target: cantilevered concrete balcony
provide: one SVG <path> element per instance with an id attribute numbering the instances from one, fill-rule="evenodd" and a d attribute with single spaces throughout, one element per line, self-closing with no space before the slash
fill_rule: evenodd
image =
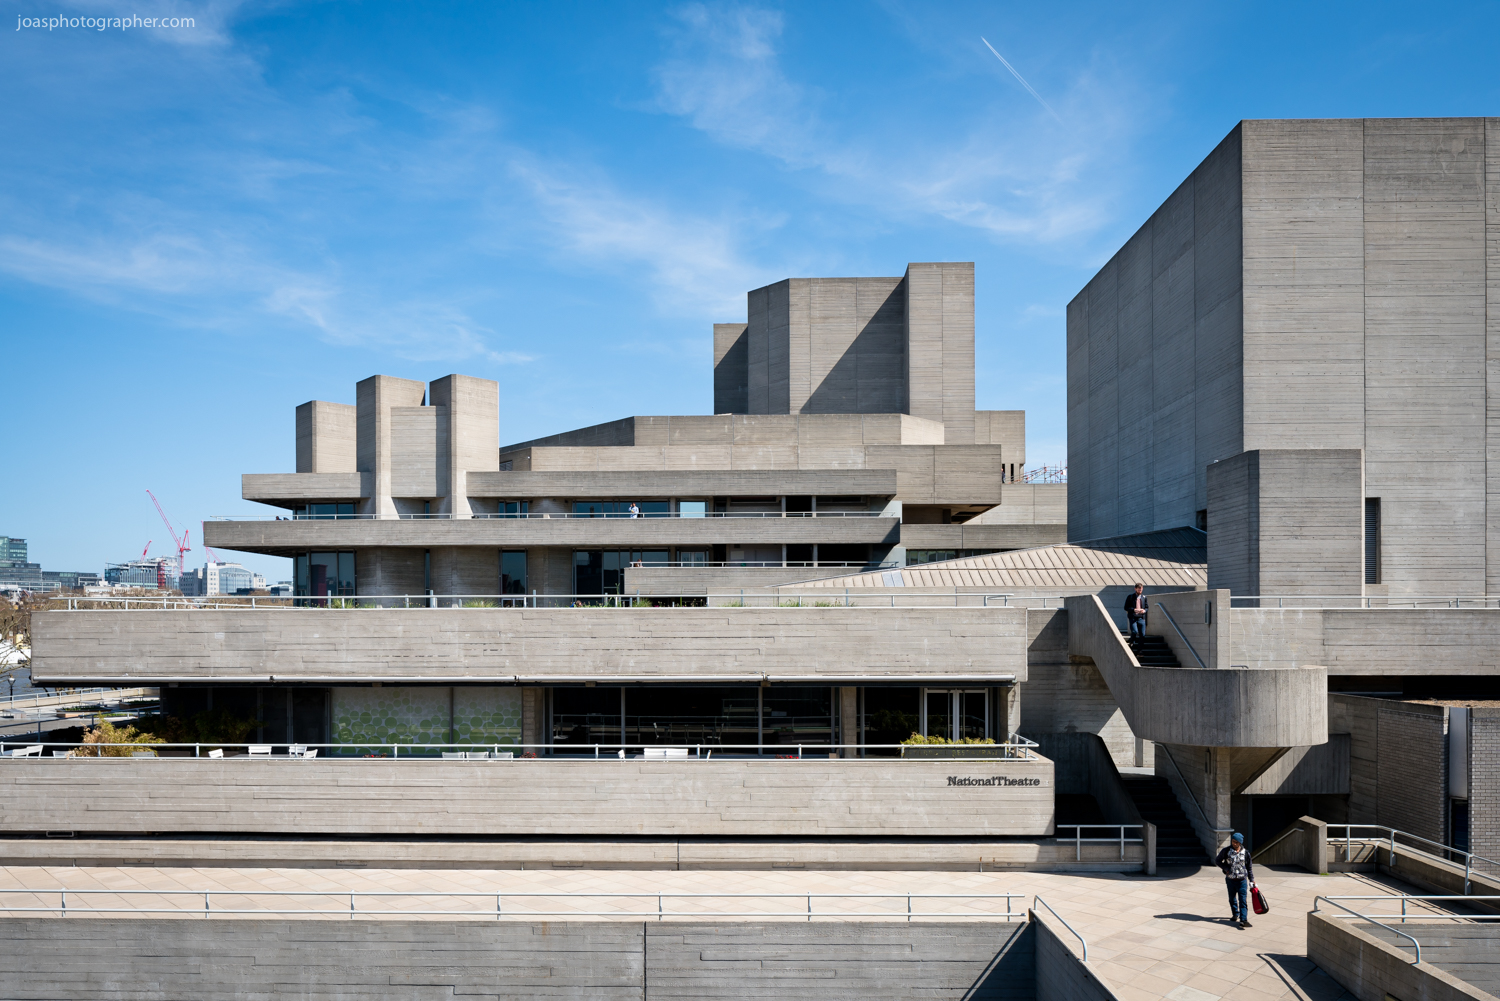
<path id="1" fill-rule="evenodd" d="M 639 499 L 651 497 L 859 496 L 890 497 L 897 493 L 897 472 L 893 469 L 835 469 L 813 470 L 786 469 L 690 470 L 664 471 L 533 471 L 467 472 L 467 492 L 470 497 L 519 499 L 536 498 Z"/>
<path id="2" fill-rule="evenodd" d="M 966 524 L 903 524 L 901 531 L 901 542 L 906 549 L 931 550 L 1018 549 L 1066 543 L 1066 523 L 1038 524 Z"/>
<path id="3" fill-rule="evenodd" d="M 829 686 L 874 683 L 1003 685 L 1026 680 L 1028 635 L 1025 609 L 970 607 L 433 608 L 244 608 L 228 609 L 42 611 L 33 614 L 33 677 L 39 685 L 160 684 L 183 682 L 356 684 L 363 683 L 508 684 L 792 682 Z"/>
<path id="4" fill-rule="evenodd" d="M 900 519 L 861 512 L 782 516 L 778 514 L 686 517 L 605 517 L 564 514 L 472 518 L 422 517 L 379 518 L 358 516 L 323 519 L 272 520 L 222 520 L 205 522 L 205 543 L 211 548 L 284 555 L 315 549 L 344 549 L 386 547 L 475 547 L 498 548 L 555 547 L 640 549 L 722 544 L 749 546 L 862 544 L 896 545 L 900 538 Z"/>

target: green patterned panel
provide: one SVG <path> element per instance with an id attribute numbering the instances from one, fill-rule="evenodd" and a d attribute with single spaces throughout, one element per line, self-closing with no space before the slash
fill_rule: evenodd
<path id="1" fill-rule="evenodd" d="M 521 742 L 522 699 L 520 687 L 459 687 L 454 689 L 454 727 L 456 740 L 460 743 L 473 744 L 517 744 Z"/>
<path id="2" fill-rule="evenodd" d="M 391 753 L 389 744 L 446 744 L 449 740 L 449 689 L 445 687 L 385 687 L 377 688 L 336 688 L 332 690 L 333 742 L 359 746 L 347 753 Z M 457 744 L 518 744 L 521 736 L 521 694 L 518 687 L 454 688 L 453 693 L 453 741 Z M 436 747 L 417 753 L 436 753 Z"/>

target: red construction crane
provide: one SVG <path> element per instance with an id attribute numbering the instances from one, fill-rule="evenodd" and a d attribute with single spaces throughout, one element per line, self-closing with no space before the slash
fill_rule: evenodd
<path id="1" fill-rule="evenodd" d="M 205 543 L 205 551 L 208 561 L 214 563 L 222 562 L 211 548 L 207 547 Z M 200 521 L 200 534 L 206 537 L 206 530 Z"/>
<path id="2" fill-rule="evenodd" d="M 153 543 L 152 541 L 148 541 L 148 542 L 144 548 L 140 558 L 141 561 L 145 559 L 150 547 Z"/>
<path id="3" fill-rule="evenodd" d="M 147 493 L 151 498 L 161 518 L 166 525 L 178 549 L 179 573 L 180 577 L 184 569 L 183 553 L 191 551 L 188 541 L 190 530 L 185 529 L 183 535 L 179 538 L 172 525 L 154 494 L 148 488 Z"/>

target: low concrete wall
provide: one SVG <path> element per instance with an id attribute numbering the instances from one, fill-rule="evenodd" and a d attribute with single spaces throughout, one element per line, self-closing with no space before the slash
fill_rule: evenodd
<path id="1" fill-rule="evenodd" d="M 1049 839 L 792 839 L 648 839 L 516 838 L 477 840 L 324 840 L 250 836 L 238 838 L 123 837 L 27 838 L 0 839 L 0 866 L 155 866 L 185 868 L 332 868 L 690 870 L 933 871 L 995 872 L 1000 871 L 1137 872 L 1145 866 L 1148 852 L 1139 845 L 1126 845 L 1124 861 L 1114 844 L 1084 844 L 1079 860 L 1074 846 Z"/>
<path id="2" fill-rule="evenodd" d="M 1257 670 L 1141 667 L 1095 595 L 1067 597 L 1070 654 L 1092 658 L 1136 735 L 1160 743 L 1218 747 L 1281 747 L 1320 744 L 1327 740 L 1327 679 L 1322 667 Z"/>
<path id="3" fill-rule="evenodd" d="M 239 759 L 21 758 L 0 760 L 0 822 L 6 831 L 144 832 L 459 836 L 574 836 L 636 835 L 679 836 L 1044 836 L 1054 833 L 1054 766 L 1050 760 L 799 760 L 571 761 L 554 759 L 491 761 L 388 759 L 255 760 Z"/>
<path id="4" fill-rule="evenodd" d="M 414 1001 L 450 1001 L 454 996 L 587 998 L 608 1001 L 755 998 L 885 999 L 960 998 L 975 1001 L 1027 1001 L 1038 996 L 1034 925 L 1022 922 L 728 922 L 326 921 L 73 919 L 0 919 L 0 995 L 13 1001 L 144 1001 L 165 998 L 233 1001 L 250 996 L 268 1001 L 336 1001 L 397 997 Z"/>
<path id="5" fill-rule="evenodd" d="M 1226 619 L 1230 662 L 1256 667 L 1281 667 L 1317 664 L 1325 667 L 1330 675 L 1496 675 L 1500 670 L 1493 652 L 1500 644 L 1500 608 L 1374 608 L 1364 609 L 1235 608 Z M 1310 604 L 1333 602 L 1307 599 Z M 1377 607 L 1384 599 L 1370 599 Z M 1353 604 L 1359 599 L 1341 599 Z M 1401 600 L 1392 596 L 1391 605 Z"/>
<path id="6" fill-rule="evenodd" d="M 1390 996 L 1404 1001 L 1457 1001 L 1461 999 L 1492 1001 L 1492 996 L 1428 962 L 1413 964 L 1414 952 L 1402 939 L 1405 948 L 1398 949 L 1361 930 L 1353 920 L 1334 919 L 1328 912 L 1310 912 L 1307 917 L 1307 958 L 1362 1001 L 1383 1001 Z"/>
<path id="7" fill-rule="evenodd" d="M 54 611 L 33 613 L 33 676 L 38 684 L 59 685 L 96 681 L 108 684 L 179 681 L 348 683 L 364 681 L 450 683 L 530 683 L 661 680 L 695 676 L 717 680 L 803 680 L 825 685 L 854 683 L 840 677 L 968 679 L 976 682 L 1012 674 L 1018 683 L 1026 680 L 1027 611 L 1017 608 L 750 608 L 376 609 L 257 609 L 186 611 Z"/>
<path id="8" fill-rule="evenodd" d="M 1036 981 L 1035 1001 L 1117 1001 L 1116 992 L 1086 964 L 1074 950 L 1078 939 L 1049 914 L 1033 910 L 1029 916 L 1035 931 Z"/>
<path id="9" fill-rule="evenodd" d="M 1268 842 L 1266 848 L 1254 854 L 1253 861 L 1266 865 L 1287 864 L 1297 865 L 1309 872 L 1326 876 L 1328 872 L 1328 857 L 1327 824 L 1315 818 L 1304 816 L 1289 826 Z"/>

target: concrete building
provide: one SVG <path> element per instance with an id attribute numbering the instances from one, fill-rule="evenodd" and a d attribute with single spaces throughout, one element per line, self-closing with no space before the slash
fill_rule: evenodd
<path id="1" fill-rule="evenodd" d="M 1084 539 L 1192 526 L 1206 530 L 1208 598 L 1197 609 L 1168 598 L 1189 637 L 1213 616 L 1220 637 L 1195 653 L 1212 667 L 1251 671 L 1311 664 L 1327 670 L 1330 697 L 1328 756 L 1353 739 L 1351 762 L 1324 763 L 1321 783 L 1286 785 L 1316 796 L 1354 775 L 1345 798 L 1313 804 L 1324 819 L 1386 824 L 1446 843 L 1500 849 L 1500 830 L 1481 816 L 1471 777 L 1494 769 L 1465 760 L 1481 752 L 1485 700 L 1495 698 L 1497 667 L 1488 650 L 1500 586 L 1500 482 L 1487 463 L 1499 439 L 1500 387 L 1487 360 L 1500 329 L 1493 275 L 1500 272 L 1500 150 L 1495 119 L 1242 121 L 1068 305 L 1069 538 Z M 1273 814 L 1258 765 L 1209 756 L 1223 817 L 1244 825 L 1258 806 Z M 1175 626 L 1159 626 L 1185 663 L 1190 652 Z M 1432 753 L 1413 754 L 1405 735 L 1421 732 Z"/>

